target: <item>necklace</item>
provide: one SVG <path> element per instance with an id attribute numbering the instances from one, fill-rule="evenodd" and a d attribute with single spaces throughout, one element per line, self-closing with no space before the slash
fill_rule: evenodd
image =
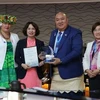
<path id="1" fill-rule="evenodd" d="M 1 35 L 4 39 L 9 40 L 10 40 L 10 35 L 7 37 L 5 37 L 2 33 L 1 31 L 0 33 Z"/>

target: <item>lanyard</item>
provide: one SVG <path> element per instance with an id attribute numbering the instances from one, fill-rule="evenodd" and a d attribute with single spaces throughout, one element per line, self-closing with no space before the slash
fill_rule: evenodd
<path id="1" fill-rule="evenodd" d="M 62 33 L 60 31 L 57 36 L 56 42 L 55 45 L 54 53 L 57 53 L 59 45 L 60 42 L 62 37 Z"/>

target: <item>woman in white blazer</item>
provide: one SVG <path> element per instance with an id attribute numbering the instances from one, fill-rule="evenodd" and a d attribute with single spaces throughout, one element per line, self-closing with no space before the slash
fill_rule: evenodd
<path id="1" fill-rule="evenodd" d="M 83 59 L 83 65 L 84 71 L 87 75 L 89 79 L 89 85 L 90 89 L 91 93 L 90 91 L 90 96 L 95 97 L 100 97 L 99 94 L 95 96 L 92 91 L 95 90 L 97 91 L 100 90 L 100 22 L 96 22 L 92 27 L 92 32 L 95 40 L 91 42 L 88 43 L 87 46 Z"/>
<path id="2" fill-rule="evenodd" d="M 10 32 L 11 26 L 16 23 L 16 18 L 15 16 L 5 15 L 0 15 L 0 87 L 1 87 L 9 88 L 9 83 L 12 81 L 17 79 L 16 76 L 15 67 L 17 67 L 17 65 L 15 63 L 14 59 L 16 46 L 19 39 L 17 34 L 13 33 Z"/>

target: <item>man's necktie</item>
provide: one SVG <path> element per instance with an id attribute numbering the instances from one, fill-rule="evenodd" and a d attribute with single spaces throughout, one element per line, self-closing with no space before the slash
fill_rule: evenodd
<path id="1" fill-rule="evenodd" d="M 56 54 L 58 50 L 59 45 L 61 38 L 61 34 L 63 33 L 59 32 L 57 38 L 55 48 L 54 53 Z"/>

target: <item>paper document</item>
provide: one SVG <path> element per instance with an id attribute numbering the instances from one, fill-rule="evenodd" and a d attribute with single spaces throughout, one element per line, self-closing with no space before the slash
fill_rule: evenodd
<path id="1" fill-rule="evenodd" d="M 24 91 L 33 92 L 41 91 L 46 92 L 49 90 L 39 87 L 32 87 L 34 88 L 30 88 L 24 89 Z"/>
<path id="2" fill-rule="evenodd" d="M 25 63 L 26 64 L 31 67 L 34 67 L 39 66 L 38 56 L 37 51 L 37 47 L 35 46 L 36 47 L 24 48 L 24 51 Z"/>
<path id="3" fill-rule="evenodd" d="M 31 88 L 39 91 L 47 92 L 49 90 L 39 87 L 35 87 Z"/>

